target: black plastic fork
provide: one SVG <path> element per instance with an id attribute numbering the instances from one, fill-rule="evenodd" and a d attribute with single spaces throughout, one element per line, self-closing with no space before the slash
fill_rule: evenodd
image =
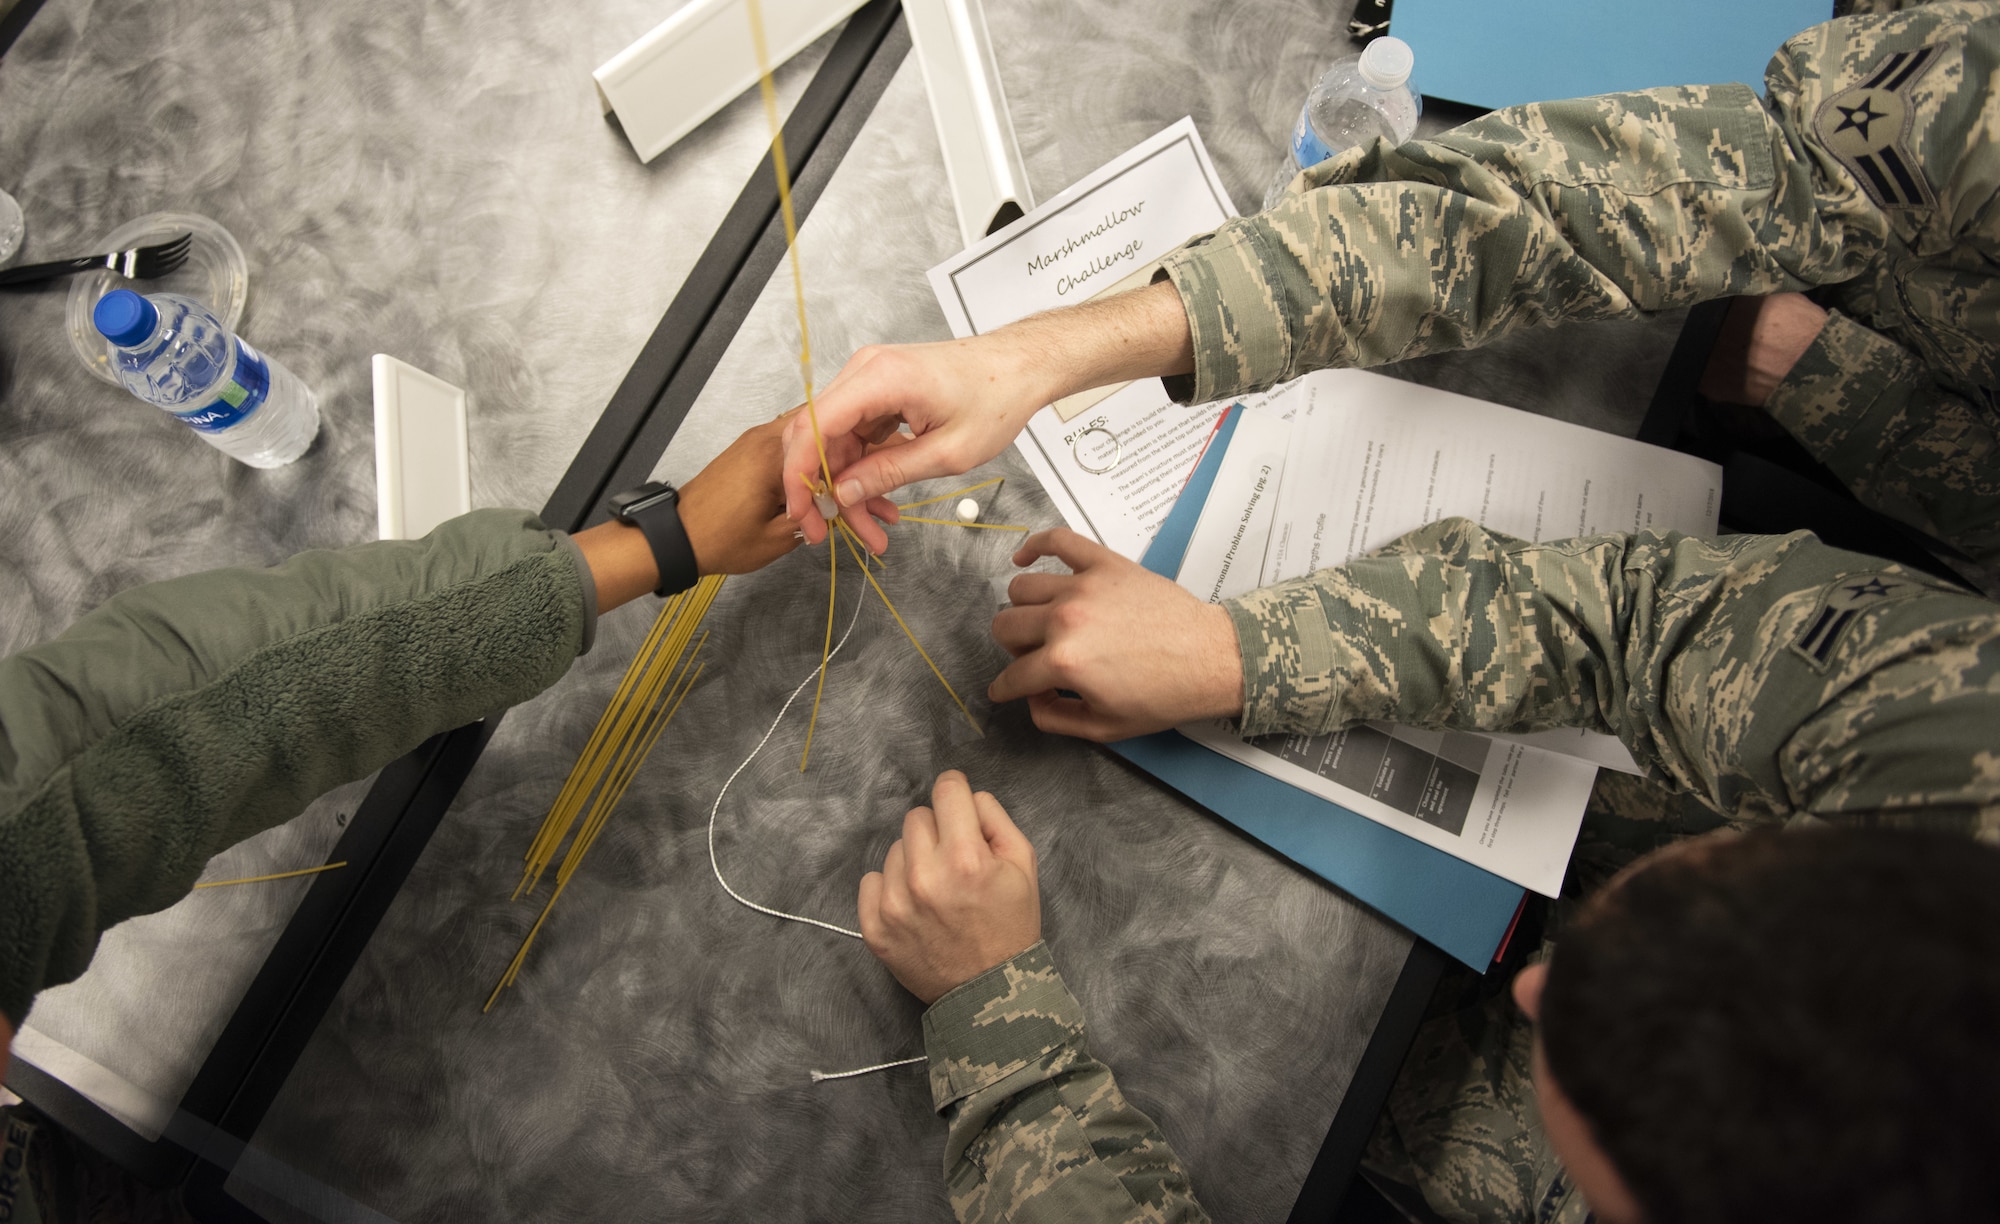
<path id="1" fill-rule="evenodd" d="M 185 233 L 170 241 L 106 254 L 54 261 L 0 270 L 0 287 L 33 283 L 99 268 L 106 268 L 132 279 L 152 279 L 170 274 L 185 263 L 191 249 L 192 233 Z"/>

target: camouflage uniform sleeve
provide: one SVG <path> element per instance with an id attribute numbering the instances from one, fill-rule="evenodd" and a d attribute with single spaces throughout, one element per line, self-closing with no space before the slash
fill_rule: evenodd
<path id="1" fill-rule="evenodd" d="M 1091 1057 L 1085 1045 L 1082 1010 L 1059 976 L 1045 944 L 1039 943 L 942 997 L 925 1013 L 923 1025 L 934 1105 L 950 1126 L 943 1164 L 952 1206 L 959 1220 L 1097 1224 L 1110 1221 L 1193 1222 L 1208 1219 L 1194 1198 L 1187 1173 L 1153 1122 L 1125 1101 L 1108 1068 Z"/>
<path id="2" fill-rule="evenodd" d="M 1246 701 L 1242 732 L 1320 734 L 1366 719 L 1471 731 L 1583 726 L 1615 733 L 1652 775 L 1698 794 L 1721 812 L 1748 817 L 1840 817 L 1961 829 L 2000 839 L 2000 606 L 1878 560 L 1829 548 L 1808 534 L 1704 540 L 1676 535 L 1609 535 L 1535 544 L 1488 532 L 1466 519 L 1446 519 L 1406 536 L 1375 556 L 1226 601 L 1242 647 Z"/>
<path id="3" fill-rule="evenodd" d="M 1870 14 L 1887 14 L 1917 7 L 1936 0 L 1837 0 L 1834 9 L 1836 17 Z"/>
<path id="4" fill-rule="evenodd" d="M 1822 333 L 1773 394 L 1765 409 L 1867 505 L 1952 543 L 1987 567 L 2000 566 L 2000 441 L 1991 418 L 1970 401 L 1937 384 L 1917 359 L 1894 341 L 1837 312 L 1831 312 Z"/>
<path id="5" fill-rule="evenodd" d="M 1848 280 L 1880 260 L 1891 238 L 1914 242 L 1921 209 L 1904 209 L 1894 222 L 1861 185 L 1862 159 L 1818 134 L 1822 108 L 1857 71 L 1898 49 L 1977 41 L 1984 52 L 2000 35 L 1991 5 L 1957 3 L 1823 24 L 1790 40 L 1767 69 L 1768 102 L 1742 84 L 1666 88 L 1506 108 L 1433 139 L 1353 149 L 1301 174 L 1288 197 L 1263 214 L 1235 220 L 1168 255 L 1162 269 L 1180 293 L 1192 333 L 1196 372 L 1165 381 L 1174 396 L 1196 403 L 1267 387 L 1322 367 L 1373 365 L 1478 345 L 1525 326 L 1668 309 L 1722 296 L 1771 293 Z M 1939 105 L 1917 139 L 1916 155 L 1931 174 L 1985 164 L 1985 119 L 1978 105 Z"/>

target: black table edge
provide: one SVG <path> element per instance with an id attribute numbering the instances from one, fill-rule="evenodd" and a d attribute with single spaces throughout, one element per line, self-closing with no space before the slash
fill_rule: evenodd
<path id="1" fill-rule="evenodd" d="M 1418 1030 L 1433 993 L 1452 958 L 1425 940 L 1415 938 L 1319 1151 L 1288 1217 L 1289 1224 L 1309 1224 L 1336 1219 L 1373 1128 Z"/>
<path id="2" fill-rule="evenodd" d="M 42 7 L 44 0 L 20 0 L 0 18 L 0 58 L 4 56 L 13 45 L 37 11 Z"/>

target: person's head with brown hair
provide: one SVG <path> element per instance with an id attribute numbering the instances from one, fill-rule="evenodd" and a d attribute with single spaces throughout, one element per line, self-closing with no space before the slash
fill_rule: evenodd
<path id="1" fill-rule="evenodd" d="M 1537 1024 L 1536 1092 L 1552 1147 L 1605 1224 L 1729 1224 L 1781 1220 L 1866 1224 L 2000 1220 L 2000 851 L 1951 835 L 1888 830 L 1814 830 L 1703 839 L 1642 859 L 1583 908 L 1546 966 L 1530 967 L 1515 982 L 1515 997 Z"/>

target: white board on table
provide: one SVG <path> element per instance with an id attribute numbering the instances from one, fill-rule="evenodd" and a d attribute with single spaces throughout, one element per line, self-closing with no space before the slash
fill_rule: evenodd
<path id="1" fill-rule="evenodd" d="M 467 400 L 464 390 L 386 354 L 375 354 L 372 361 L 376 444 L 379 538 L 384 539 L 420 539 L 441 523 L 471 510 Z"/>

